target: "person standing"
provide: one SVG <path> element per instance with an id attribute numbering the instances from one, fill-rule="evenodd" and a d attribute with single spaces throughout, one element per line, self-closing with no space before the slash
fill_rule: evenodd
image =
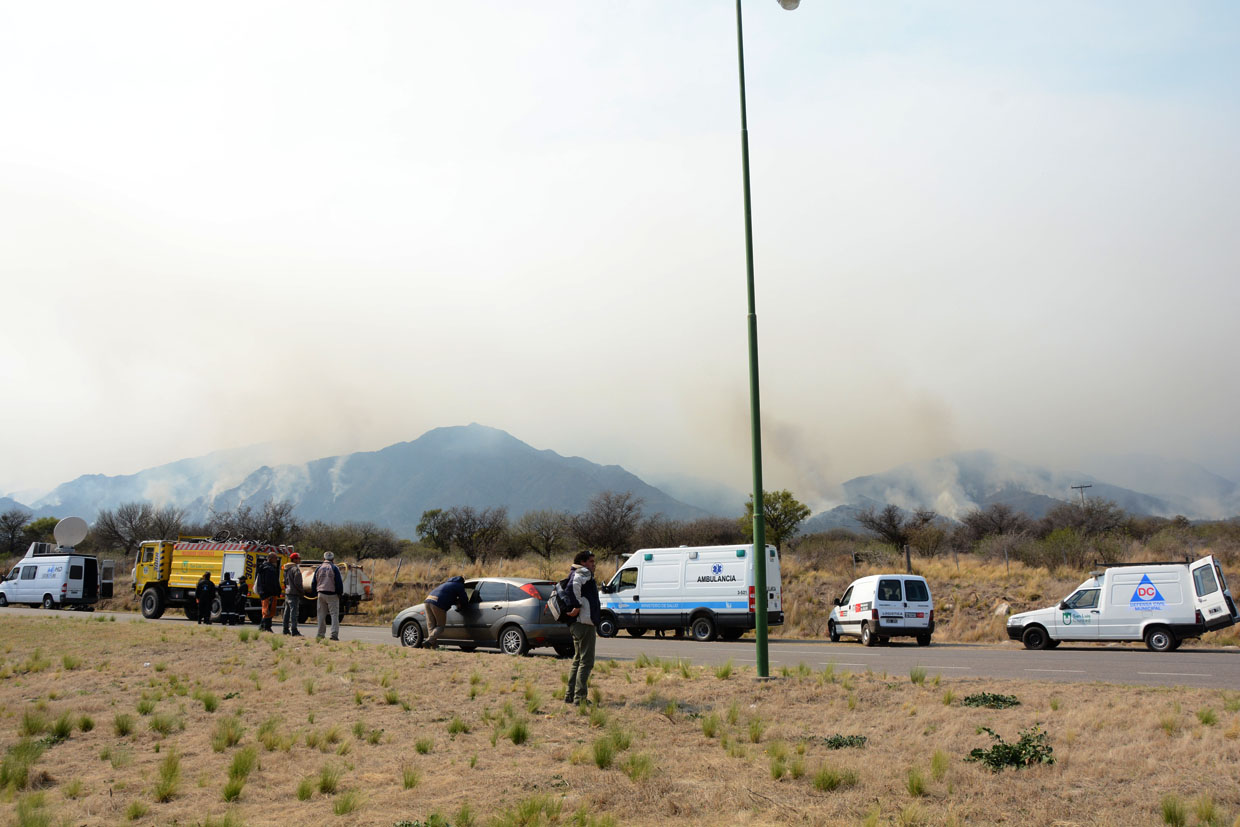
<path id="1" fill-rule="evenodd" d="M 212 606 L 216 593 L 216 586 L 211 580 L 210 572 L 205 570 L 196 585 L 195 591 L 198 607 L 198 624 L 211 625 L 211 614 Z"/>
<path id="2" fill-rule="evenodd" d="M 238 588 L 238 584 L 231 579 L 231 572 L 225 571 L 217 588 L 217 592 L 220 600 L 221 609 L 220 620 L 223 625 L 233 625 L 233 614 Z"/>
<path id="3" fill-rule="evenodd" d="M 262 618 L 260 624 L 260 631 L 274 632 L 272 626 L 278 597 L 281 593 L 280 582 L 279 553 L 271 551 L 264 562 L 259 565 L 256 573 L 255 588 L 262 607 Z"/>
<path id="4" fill-rule="evenodd" d="M 427 619 L 428 631 L 425 648 L 436 649 L 438 638 L 445 628 L 447 610 L 454 607 L 461 611 L 465 609 L 467 598 L 463 577 L 458 575 L 451 578 L 434 589 L 426 599 L 424 605 Z"/>
<path id="5" fill-rule="evenodd" d="M 230 625 L 237 625 L 244 624 L 247 618 L 246 609 L 249 596 L 249 584 L 246 576 L 243 572 L 238 581 L 238 586 L 235 601 L 230 609 Z"/>
<path id="6" fill-rule="evenodd" d="M 324 561 L 315 571 L 315 584 L 317 595 L 317 615 L 318 625 L 316 639 L 322 639 L 325 633 L 327 616 L 330 611 L 331 617 L 331 631 L 330 640 L 339 640 L 340 595 L 343 590 L 343 578 L 338 568 L 334 563 L 334 553 L 330 551 L 324 553 Z"/>
<path id="7" fill-rule="evenodd" d="M 290 554 L 289 562 L 284 568 L 283 574 L 285 587 L 285 599 L 283 617 L 283 635 L 301 636 L 298 626 L 301 599 L 304 595 L 304 584 L 299 566 L 300 556 L 295 551 Z"/>
<path id="8" fill-rule="evenodd" d="M 570 629 L 574 645 L 574 652 L 564 701 L 569 704 L 585 702 L 588 698 L 588 682 L 595 661 L 596 631 L 602 614 L 597 586 L 594 577 L 596 562 L 593 552 L 582 550 L 576 555 L 570 572 L 567 602 L 571 609 L 567 613 L 573 620 Z"/>

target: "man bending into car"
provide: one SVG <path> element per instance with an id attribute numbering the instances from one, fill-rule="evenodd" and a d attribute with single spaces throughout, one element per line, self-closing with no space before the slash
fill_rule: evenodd
<path id="1" fill-rule="evenodd" d="M 467 596 L 463 577 L 458 575 L 451 578 L 434 589 L 426 599 L 424 605 L 428 628 L 428 634 L 424 648 L 436 649 L 438 638 L 445 628 L 447 610 L 455 606 L 459 611 L 465 611 Z"/>
<path id="2" fill-rule="evenodd" d="M 570 628 L 574 646 L 574 653 L 564 702 L 569 704 L 585 702 L 588 698 L 588 683 L 595 659 L 596 630 L 600 621 L 601 609 L 597 586 L 594 577 L 596 562 L 594 554 L 588 551 L 581 551 L 575 556 L 569 579 L 566 603 L 571 607 L 567 614 L 573 621 Z"/>

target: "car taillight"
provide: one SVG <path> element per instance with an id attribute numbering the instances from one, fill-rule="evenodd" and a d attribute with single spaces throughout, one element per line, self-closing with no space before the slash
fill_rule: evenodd
<path id="1" fill-rule="evenodd" d="M 933 623 L 934 617 L 934 610 L 929 611 L 929 619 L 930 623 Z"/>
<path id="2" fill-rule="evenodd" d="M 527 583 L 521 586 L 520 590 L 531 597 L 538 599 L 541 598 L 535 586 Z"/>
<path id="3" fill-rule="evenodd" d="M 67 588 L 67 584 L 62 584 L 61 589 L 61 591 L 62 595 L 66 593 Z"/>
<path id="4" fill-rule="evenodd" d="M 1204 619 L 1202 614 L 1200 610 L 1195 611 L 1195 623 L 1199 626 L 1204 625 Z"/>
<path id="5" fill-rule="evenodd" d="M 750 586 L 748 590 L 748 608 L 750 612 L 756 612 L 756 594 L 754 586 Z"/>
<path id="6" fill-rule="evenodd" d="M 879 620 L 879 613 L 877 609 L 872 609 L 871 618 L 872 620 L 877 621 Z"/>

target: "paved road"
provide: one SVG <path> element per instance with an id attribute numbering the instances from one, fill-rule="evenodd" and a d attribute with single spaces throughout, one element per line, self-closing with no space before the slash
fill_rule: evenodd
<path id="1" fill-rule="evenodd" d="M 1171 653 L 1152 653 L 1139 644 L 1062 646 L 1051 651 L 1028 651 L 1013 642 L 991 645 L 943 643 L 919 648 L 913 641 L 871 648 L 852 642 L 771 640 L 768 659 L 773 674 L 782 666 L 794 667 L 803 662 L 816 671 L 833 662 L 839 670 L 886 672 L 893 675 L 907 675 L 914 666 L 922 666 L 932 675 L 1087 682 L 1098 681 L 1113 683 L 1240 689 L 1240 650 L 1233 648 L 1190 647 Z M 756 662 L 754 641 L 750 638 L 732 643 L 701 643 L 685 640 L 621 637 L 598 640 L 598 658 L 633 659 L 643 653 L 651 657 L 688 659 L 701 665 L 719 665 L 731 659 L 737 665 L 752 665 Z M 388 626 L 341 626 L 341 639 L 396 645 Z M 91 614 L 10 607 L 0 611 L 0 624 L 5 614 L 89 618 Z M 189 623 L 179 611 L 162 618 L 158 623 Z M 113 613 L 119 621 L 145 621 L 135 613 Z M 550 650 L 539 649 L 534 654 L 552 657 Z"/>

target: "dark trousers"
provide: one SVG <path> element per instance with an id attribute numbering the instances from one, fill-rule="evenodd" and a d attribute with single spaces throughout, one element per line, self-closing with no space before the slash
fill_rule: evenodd
<path id="1" fill-rule="evenodd" d="M 198 622 L 201 624 L 211 625 L 211 615 L 212 601 L 209 599 L 198 599 Z"/>

